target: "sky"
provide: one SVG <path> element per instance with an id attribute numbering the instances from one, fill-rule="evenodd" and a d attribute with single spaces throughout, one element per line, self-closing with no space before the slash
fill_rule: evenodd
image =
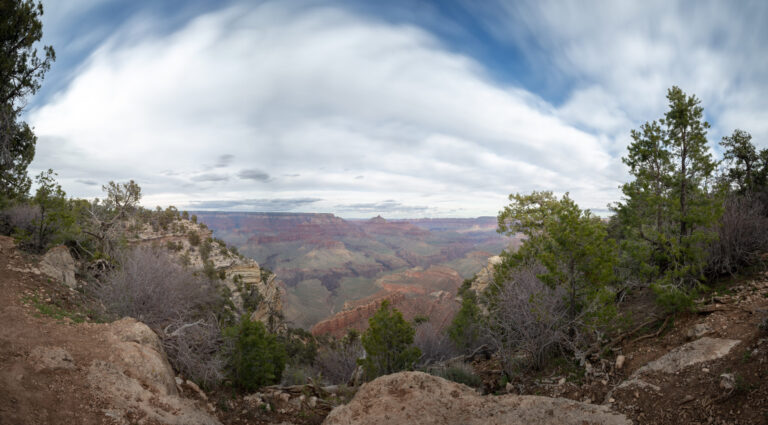
<path id="1" fill-rule="evenodd" d="M 428 1 L 424 0 L 361 1 L 43 0 L 44 45 L 53 45 L 58 56 L 40 91 L 29 100 L 24 115 L 39 137 L 31 174 L 53 167 L 65 191 L 73 197 L 103 197 L 102 184 L 133 179 L 142 187 L 144 207 L 173 205 L 187 210 L 326 212 L 349 218 L 469 217 L 498 214 L 512 193 L 545 190 L 569 194 L 582 207 L 604 215 L 608 204 L 621 200 L 619 186 L 630 178 L 621 161 L 634 129 L 665 114 L 667 89 L 675 85 L 700 98 L 710 125 L 709 142 L 716 157 L 720 139 L 737 128 L 749 131 L 758 146 L 768 148 L 768 3 L 764 1 Z"/>

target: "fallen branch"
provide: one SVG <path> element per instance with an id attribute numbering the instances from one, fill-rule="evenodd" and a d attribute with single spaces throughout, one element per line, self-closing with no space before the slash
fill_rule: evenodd
<path id="1" fill-rule="evenodd" d="M 666 327 L 669 320 L 671 316 L 667 316 L 660 328 L 654 333 L 641 336 L 631 341 L 631 343 L 635 343 L 649 338 L 654 338 L 659 336 Z"/>
<path id="2" fill-rule="evenodd" d="M 622 341 L 629 336 L 634 334 L 646 326 L 658 320 L 658 318 L 654 317 L 653 318 L 645 322 L 631 330 L 623 333 L 619 335 L 606 344 L 602 346 L 598 343 L 591 348 L 584 354 L 584 358 L 591 356 L 599 351 L 609 349 Z"/>

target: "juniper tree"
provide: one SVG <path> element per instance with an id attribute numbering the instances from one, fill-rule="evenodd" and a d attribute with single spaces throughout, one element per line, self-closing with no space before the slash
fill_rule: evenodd
<path id="1" fill-rule="evenodd" d="M 412 325 L 404 319 L 401 312 L 396 309 L 391 309 L 388 301 L 384 301 L 379 309 L 369 320 L 369 327 L 362 337 L 362 344 L 367 356 L 359 361 L 365 371 L 367 379 L 372 379 L 379 376 L 393 373 L 412 368 L 421 355 L 419 348 L 413 346 L 415 331 Z"/>
<path id="2" fill-rule="evenodd" d="M 612 303 L 606 287 L 614 280 L 615 242 L 607 237 L 606 226 L 588 210 L 582 210 L 566 193 L 560 200 L 550 192 L 534 192 L 529 195 L 513 194 L 509 196 L 511 203 L 502 210 L 498 216 L 499 232 L 509 234 L 522 233 L 527 238 L 515 254 L 505 256 L 505 261 L 513 263 L 510 272 L 523 265 L 540 263 L 546 271 L 538 276 L 541 280 L 552 287 L 562 287 L 567 294 L 568 312 L 571 321 L 588 309 L 588 316 L 599 319 L 612 311 Z M 496 282 L 507 280 L 509 273 L 502 272 L 495 275 Z"/>

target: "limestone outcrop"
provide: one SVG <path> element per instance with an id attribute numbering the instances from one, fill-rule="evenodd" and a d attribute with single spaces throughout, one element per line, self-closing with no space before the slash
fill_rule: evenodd
<path id="1" fill-rule="evenodd" d="M 39 266 L 40 271 L 51 278 L 64 284 L 71 288 L 76 288 L 77 282 L 75 275 L 75 262 L 67 247 L 63 246 L 57 246 L 50 249 L 43 257 Z"/>
<path id="2" fill-rule="evenodd" d="M 613 412 L 607 407 L 573 401 L 568 399 L 533 396 L 504 395 L 500 396 L 483 396 L 466 386 L 420 372 L 403 372 L 381 377 L 364 385 L 348 404 L 335 408 L 324 421 L 323 425 L 384 424 L 438 424 L 442 425 L 547 424 L 579 424 L 627 425 L 633 423 L 623 415 Z"/>

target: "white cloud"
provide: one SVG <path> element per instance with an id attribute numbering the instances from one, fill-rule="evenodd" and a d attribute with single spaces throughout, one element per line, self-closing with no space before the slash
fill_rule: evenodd
<path id="1" fill-rule="evenodd" d="M 561 193 L 568 190 L 584 207 L 601 208 L 618 197 L 616 187 L 622 174 L 615 151 L 616 138 L 629 119 L 610 104 L 591 115 L 578 109 L 580 104 L 604 102 L 606 91 L 586 89 L 560 110 L 519 88 L 499 85 L 487 77 L 480 63 L 452 52 L 429 34 L 417 28 L 378 21 L 333 8 L 308 7 L 282 2 L 249 7 L 239 6 L 200 16 L 174 33 L 124 30 L 104 42 L 88 59 L 68 88 L 29 114 L 40 140 L 34 168 L 56 168 L 70 194 L 94 197 L 96 186 L 76 182 L 134 178 L 142 185 L 146 205 L 174 203 L 179 207 L 269 205 L 268 199 L 313 200 L 290 205 L 301 211 L 341 211 L 353 217 L 356 204 L 360 215 L 370 215 L 378 205 L 389 216 L 494 215 L 504 205 L 508 192 L 551 189 Z"/>
<path id="2" fill-rule="evenodd" d="M 561 110 L 564 119 L 578 125 L 586 125 L 599 133 L 615 139 L 629 123 L 633 129 L 643 122 L 660 118 L 667 107 L 665 96 L 668 88 L 676 84 L 690 94 L 696 94 L 702 101 L 707 117 L 714 124 L 709 139 L 714 144 L 735 128 L 742 128 L 753 133 L 758 144 L 768 146 L 768 88 L 764 73 L 768 65 L 768 28 L 764 23 L 768 8 L 766 2 L 677 1 L 657 0 L 638 2 L 603 1 L 561 1 L 544 0 L 532 2 L 498 2 L 479 14 L 500 39 L 521 47 L 530 62 L 554 64 L 544 72 L 556 74 L 572 88 Z"/>

